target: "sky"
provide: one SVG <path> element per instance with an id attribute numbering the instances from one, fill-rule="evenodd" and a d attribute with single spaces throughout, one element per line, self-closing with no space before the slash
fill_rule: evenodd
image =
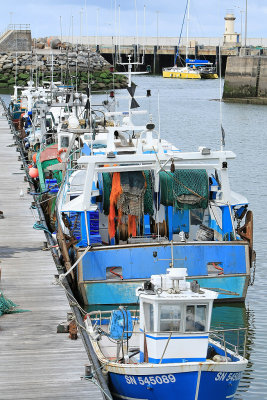
<path id="1" fill-rule="evenodd" d="M 0 0 L 0 32 L 4 31 L 9 23 L 16 24 L 30 24 L 32 32 L 32 37 L 59 36 L 72 36 L 72 25 L 74 35 L 107 36 L 115 36 L 119 31 L 121 36 L 158 36 L 179 37 L 184 13 L 187 0 L 53 0 L 16 0 L 10 1 Z M 229 10 L 236 15 L 235 28 L 236 32 L 241 33 L 241 15 L 243 23 L 243 34 L 244 28 L 246 0 L 190 0 L 190 18 L 189 37 L 222 37 L 224 30 L 224 16 Z M 267 37 L 267 0 L 247 0 L 248 8 L 248 17 L 247 34 L 248 38 L 257 37 L 255 38 Z M 184 30 L 183 36 L 187 35 Z"/>

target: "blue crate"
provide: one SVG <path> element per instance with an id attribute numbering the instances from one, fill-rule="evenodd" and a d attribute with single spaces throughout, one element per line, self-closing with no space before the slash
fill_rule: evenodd
<path id="1" fill-rule="evenodd" d="M 58 184 L 56 179 L 46 179 L 45 182 L 45 186 L 47 191 L 48 189 L 50 193 L 57 193 L 59 190 Z"/>
<path id="2" fill-rule="evenodd" d="M 82 236 L 81 231 L 81 220 L 80 213 L 72 212 L 69 213 L 69 218 L 71 226 L 71 230 L 73 231 L 73 235 L 76 239 L 80 240 Z"/>

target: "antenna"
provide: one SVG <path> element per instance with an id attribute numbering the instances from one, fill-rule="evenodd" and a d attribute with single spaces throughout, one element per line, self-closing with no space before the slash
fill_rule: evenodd
<path id="1" fill-rule="evenodd" d="M 72 51 L 73 49 L 74 42 L 73 33 L 73 15 L 71 18 L 71 22 L 72 36 Z"/>
<path id="2" fill-rule="evenodd" d="M 18 62 L 17 57 L 17 50 L 16 53 L 16 59 L 15 74 L 15 88 L 17 85 L 17 66 Z M 13 96 L 15 97 L 15 100 L 17 100 L 17 96 Z"/>
<path id="3" fill-rule="evenodd" d="M 139 40 L 138 35 L 138 20 L 137 7 L 136 0 L 134 0 L 135 6 L 136 23 L 136 60 L 133 61 L 138 61 L 139 59 L 138 43 Z"/>
<path id="4" fill-rule="evenodd" d="M 119 22 L 119 32 L 118 30 L 119 38 L 119 44 L 118 59 L 120 63 L 121 57 L 121 42 L 120 27 L 120 4 L 118 8 L 119 12 L 119 18 L 118 16 Z"/>
<path id="5" fill-rule="evenodd" d="M 158 124 L 159 128 L 157 129 L 159 129 L 158 142 L 160 141 L 161 128 L 160 123 L 160 102 L 159 89 L 158 92 Z"/>
<path id="6" fill-rule="evenodd" d="M 221 151 L 225 150 L 224 149 L 225 143 L 225 132 L 222 123 L 222 80 L 221 61 L 221 47 L 219 44 L 219 86 L 220 104 L 220 118 L 221 136 Z"/>
<path id="7" fill-rule="evenodd" d="M 245 15 L 245 54 L 246 54 L 247 38 L 247 0 L 246 0 L 246 4 Z"/>
<path id="8" fill-rule="evenodd" d="M 118 36 L 117 31 L 117 2 L 118 1 L 114 0 L 114 5 L 115 19 L 114 24 L 115 22 L 115 58 L 114 56 L 115 60 L 115 63 L 114 63 L 116 67 L 117 61 L 117 49 L 118 39 L 117 34 Z"/>
<path id="9" fill-rule="evenodd" d="M 87 15 L 87 0 L 84 1 L 85 14 L 84 18 L 85 22 L 84 20 L 85 28 L 85 34 L 87 41 L 87 48 L 89 51 L 89 43 L 88 30 Z M 85 41 L 85 46 L 86 44 L 86 39 Z"/>
<path id="10" fill-rule="evenodd" d="M 144 5 L 144 24 L 143 35 L 144 33 L 143 42 L 143 56 L 142 63 L 144 63 L 145 59 L 145 47 L 146 31 L 146 5 Z"/>
<path id="11" fill-rule="evenodd" d="M 38 86 L 38 68 L 37 55 L 37 51 L 35 55 L 36 63 L 36 89 Z"/>
<path id="12" fill-rule="evenodd" d="M 188 0 L 187 5 L 187 21 L 186 36 L 186 59 L 188 59 L 188 41 L 189 25 L 190 9 L 190 0 Z"/>
<path id="13" fill-rule="evenodd" d="M 61 47 L 61 53 L 62 51 L 62 18 L 60 15 L 60 33 Z"/>
<path id="14" fill-rule="evenodd" d="M 99 19 L 99 8 L 97 8 L 96 21 L 96 31 L 95 44 L 96 50 L 97 52 L 98 39 L 98 35 Z"/>

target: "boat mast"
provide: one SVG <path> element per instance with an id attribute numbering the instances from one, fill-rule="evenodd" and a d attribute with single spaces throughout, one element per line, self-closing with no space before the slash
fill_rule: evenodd
<path id="1" fill-rule="evenodd" d="M 187 20 L 186 37 L 186 61 L 188 58 L 188 43 L 189 45 L 188 41 L 189 25 L 190 9 L 190 0 L 188 0 L 187 7 Z M 186 64 L 187 66 L 187 63 Z"/>
<path id="2" fill-rule="evenodd" d="M 131 55 L 128 55 L 128 87 L 131 88 L 132 82 L 132 68 L 131 59 Z M 128 106 L 129 116 L 129 120 L 132 125 L 132 118 L 131 105 L 131 101 L 132 99 L 130 95 L 129 98 Z"/>

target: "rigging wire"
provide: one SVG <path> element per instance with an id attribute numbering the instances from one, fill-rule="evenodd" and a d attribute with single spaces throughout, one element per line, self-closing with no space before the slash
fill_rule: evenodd
<path id="1" fill-rule="evenodd" d="M 184 13 L 183 20 L 180 33 L 177 49 L 177 51 L 175 57 L 174 65 L 176 64 L 178 56 L 180 58 L 179 52 L 179 48 L 181 40 L 181 37 L 182 33 L 185 20 L 185 19 L 187 12 L 189 0 L 187 0 L 186 5 L 185 11 Z"/>

